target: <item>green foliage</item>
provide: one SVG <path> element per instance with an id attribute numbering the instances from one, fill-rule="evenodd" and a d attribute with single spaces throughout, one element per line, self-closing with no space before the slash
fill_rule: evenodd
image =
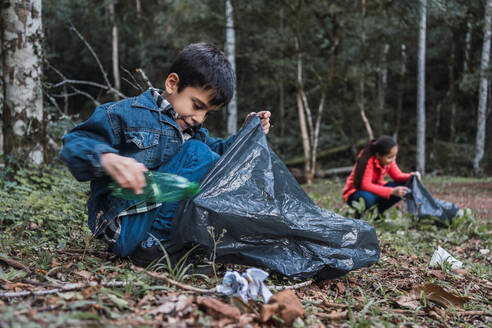
<path id="1" fill-rule="evenodd" d="M 85 204 L 88 192 L 88 184 L 76 182 L 65 168 L 43 166 L 39 167 L 29 166 L 17 170 L 10 180 L 6 175 L 0 179 L 0 229 L 5 253 L 18 252 L 37 254 L 39 259 L 43 258 L 43 250 L 53 248 L 62 248 L 69 244 L 80 248 L 80 243 L 88 237 L 90 233 L 86 227 L 86 215 Z"/>
<path id="2" fill-rule="evenodd" d="M 175 281 L 180 282 L 194 275 L 189 273 L 190 269 L 192 269 L 193 265 L 192 263 L 188 263 L 188 259 L 191 253 L 197 249 L 200 245 L 198 244 L 194 246 L 183 255 L 174 266 L 171 262 L 170 258 L 162 244 L 159 241 L 159 244 L 164 254 L 164 258 L 166 262 L 165 264 L 156 264 L 156 270 L 165 269 L 168 273 L 169 277 Z"/>

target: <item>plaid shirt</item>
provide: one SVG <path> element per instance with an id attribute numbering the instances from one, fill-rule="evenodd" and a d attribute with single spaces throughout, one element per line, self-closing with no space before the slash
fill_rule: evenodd
<path id="1" fill-rule="evenodd" d="M 162 203 L 153 203 L 142 201 L 127 209 L 121 212 L 112 220 L 108 223 L 103 234 L 103 239 L 111 245 L 117 242 L 121 232 L 121 222 L 124 216 L 146 213 L 162 205 Z M 164 112 L 175 121 L 178 117 L 178 114 L 173 108 L 171 104 L 163 97 L 161 95 L 164 91 L 154 88 L 149 88 L 152 94 L 160 111 Z M 196 130 L 191 128 L 183 132 L 184 139 L 187 140 L 195 134 Z"/>

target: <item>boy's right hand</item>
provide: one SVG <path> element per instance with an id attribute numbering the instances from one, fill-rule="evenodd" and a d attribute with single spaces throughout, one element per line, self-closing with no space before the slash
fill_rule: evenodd
<path id="1" fill-rule="evenodd" d="M 134 159 L 129 157 L 121 156 L 115 153 L 104 153 L 101 157 L 101 164 L 106 173 L 112 177 L 122 188 L 132 189 L 135 194 L 140 194 L 144 191 L 142 189 L 146 184 L 143 172 L 148 171 L 144 164 L 138 162 Z"/>
<path id="2" fill-rule="evenodd" d="M 407 187 L 403 186 L 399 186 L 397 187 L 393 187 L 391 191 L 391 195 L 402 198 L 404 196 L 407 194 L 409 189 Z"/>

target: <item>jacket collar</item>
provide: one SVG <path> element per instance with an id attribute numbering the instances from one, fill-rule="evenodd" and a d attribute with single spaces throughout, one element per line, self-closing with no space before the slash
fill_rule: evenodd
<path id="1" fill-rule="evenodd" d="M 152 111 L 159 113 L 159 121 L 169 123 L 178 128 L 176 121 L 165 112 L 161 110 L 162 106 L 159 108 L 154 97 L 151 88 L 143 93 L 136 97 L 134 97 L 131 106 L 133 107 L 146 109 Z M 168 108 L 172 110 L 171 105 L 164 107 Z"/>
<path id="2" fill-rule="evenodd" d="M 150 89 L 136 97 L 134 97 L 131 106 L 133 107 L 137 107 L 146 109 L 154 111 L 159 111 L 159 109 L 153 97 Z"/>

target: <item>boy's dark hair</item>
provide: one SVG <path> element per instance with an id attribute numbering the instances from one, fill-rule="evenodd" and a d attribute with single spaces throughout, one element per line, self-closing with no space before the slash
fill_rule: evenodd
<path id="1" fill-rule="evenodd" d="M 397 144 L 391 137 L 382 135 L 376 140 L 372 139 L 366 144 L 361 154 L 358 158 L 356 162 L 356 169 L 354 175 L 354 185 L 357 189 L 361 188 L 362 179 L 364 175 L 368 160 L 371 159 L 369 158 L 377 153 L 384 156 L 389 153 L 393 147 L 397 146 Z"/>
<path id="2" fill-rule="evenodd" d="M 171 66 L 168 74 L 175 73 L 179 76 L 178 93 L 188 86 L 195 87 L 201 87 L 207 90 L 214 90 L 214 95 L 210 105 L 216 106 L 227 105 L 232 98 L 234 91 L 234 73 L 231 65 L 225 56 L 224 53 L 212 44 L 207 42 L 194 43 L 187 46 L 180 52 Z"/>

